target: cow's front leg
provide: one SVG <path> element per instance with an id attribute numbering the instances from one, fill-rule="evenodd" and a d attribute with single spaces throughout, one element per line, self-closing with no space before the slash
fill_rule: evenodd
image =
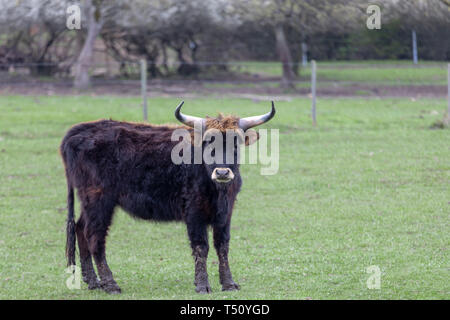
<path id="1" fill-rule="evenodd" d="M 204 294 L 212 292 L 209 284 L 207 270 L 207 258 L 209 249 L 208 240 L 207 228 L 206 224 L 197 221 L 197 222 L 188 223 L 187 226 L 193 254 L 195 263 L 195 279 L 194 284 L 196 287 L 196 292 Z"/>
<path id="2" fill-rule="evenodd" d="M 222 285 L 222 291 L 228 291 L 239 290 L 240 286 L 233 281 L 231 272 L 229 266 L 228 259 L 228 255 L 230 235 L 230 224 L 229 222 L 222 226 L 213 226 L 214 245 L 219 259 L 219 272 L 220 282 Z"/>

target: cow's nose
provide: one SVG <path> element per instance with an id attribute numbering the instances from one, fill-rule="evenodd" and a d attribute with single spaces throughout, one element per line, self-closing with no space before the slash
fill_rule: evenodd
<path id="1" fill-rule="evenodd" d="M 211 178 L 216 182 L 221 183 L 225 183 L 230 181 L 234 179 L 234 174 L 231 169 L 227 168 L 215 168 L 212 174 Z"/>
<path id="2" fill-rule="evenodd" d="M 219 179 L 220 178 L 227 178 L 229 175 L 229 170 L 227 169 L 218 169 L 217 168 L 216 173 Z"/>

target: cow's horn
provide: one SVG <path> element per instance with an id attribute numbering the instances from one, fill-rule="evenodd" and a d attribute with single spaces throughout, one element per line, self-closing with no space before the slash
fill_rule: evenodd
<path id="1" fill-rule="evenodd" d="M 186 115 L 182 113 L 181 112 L 181 107 L 183 106 L 184 102 L 183 100 L 177 107 L 175 111 L 175 117 L 182 123 L 190 127 L 194 127 L 195 122 L 199 121 L 202 125 L 205 119 L 197 117 L 194 116 Z"/>
<path id="2" fill-rule="evenodd" d="M 244 131 L 251 128 L 262 124 L 269 121 L 271 119 L 272 119 L 276 112 L 274 105 L 274 103 L 272 100 L 272 107 L 271 111 L 263 115 L 241 118 L 239 121 L 239 127 Z"/>

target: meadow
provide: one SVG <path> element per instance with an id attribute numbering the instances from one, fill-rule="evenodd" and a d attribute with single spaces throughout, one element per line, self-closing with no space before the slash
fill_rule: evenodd
<path id="1" fill-rule="evenodd" d="M 398 60 L 394 61 L 386 60 L 366 60 L 362 61 L 317 61 L 317 80 L 320 85 L 327 85 L 327 82 L 334 81 L 341 83 L 364 83 L 374 85 L 447 85 L 447 63 L 436 61 L 422 61 L 417 65 L 413 65 L 410 61 L 404 60 Z M 264 62 L 248 61 L 246 62 L 240 62 L 233 66 L 232 69 L 241 72 L 246 72 L 250 74 L 257 74 L 262 77 L 267 76 L 281 76 L 280 62 Z M 309 81 L 311 77 L 311 72 L 310 63 L 305 67 L 300 67 L 300 79 Z"/>
<path id="2" fill-rule="evenodd" d="M 442 118 L 446 105 L 446 99 L 382 99 L 348 98 L 318 99 L 318 127 L 312 128 L 310 117 L 310 100 L 305 98 L 276 102 L 277 116 L 261 128 L 280 129 L 280 162 L 278 174 L 270 176 L 260 176 L 261 165 L 243 165 L 241 169 L 244 184 L 233 214 L 230 247 L 230 264 L 235 280 L 242 286 L 238 292 L 220 292 L 216 251 L 211 247 L 208 268 L 213 294 L 196 295 L 193 284 L 194 265 L 184 224 L 178 223 L 150 223 L 133 219 L 118 209 L 107 242 L 107 260 L 123 293 L 111 296 L 101 291 L 89 291 L 83 282 L 80 290 L 69 290 L 65 284 L 67 277 L 65 256 L 66 184 L 58 147 L 66 131 L 75 123 L 110 117 L 117 120 L 139 121 L 141 117 L 140 98 L 104 96 L 19 96 L 5 95 L 0 97 L 0 299 L 446 299 L 450 297 L 449 270 L 450 174 L 450 130 L 430 130 L 431 123 Z M 185 112 L 198 116 L 215 115 L 218 111 L 246 116 L 268 112 L 270 103 L 241 99 L 218 99 L 210 98 L 185 99 Z M 149 120 L 153 123 L 175 122 L 173 111 L 180 98 L 151 98 L 149 102 Z M 366 283 L 371 274 L 366 271 L 370 265 L 380 268 L 381 289 L 369 289 Z"/>

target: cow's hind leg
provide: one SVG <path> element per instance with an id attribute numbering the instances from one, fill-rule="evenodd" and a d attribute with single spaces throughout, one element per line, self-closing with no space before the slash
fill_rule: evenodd
<path id="1" fill-rule="evenodd" d="M 92 257 L 90 253 L 87 240 L 85 236 L 85 214 L 83 210 L 79 219 L 76 224 L 76 231 L 77 239 L 80 255 L 81 268 L 82 272 L 83 281 L 87 283 L 90 290 L 100 288 L 100 283 L 97 278 L 93 265 L 92 261 Z"/>
<path id="2" fill-rule="evenodd" d="M 87 223 L 85 233 L 89 249 L 95 261 L 97 267 L 97 271 L 100 278 L 100 285 L 102 289 L 109 293 L 121 293 L 121 290 L 115 281 L 106 260 L 105 249 L 105 245 L 108 229 L 111 223 L 115 205 L 112 201 L 108 202 L 103 196 L 102 199 L 93 205 L 86 208 L 87 218 L 89 222 Z"/>

